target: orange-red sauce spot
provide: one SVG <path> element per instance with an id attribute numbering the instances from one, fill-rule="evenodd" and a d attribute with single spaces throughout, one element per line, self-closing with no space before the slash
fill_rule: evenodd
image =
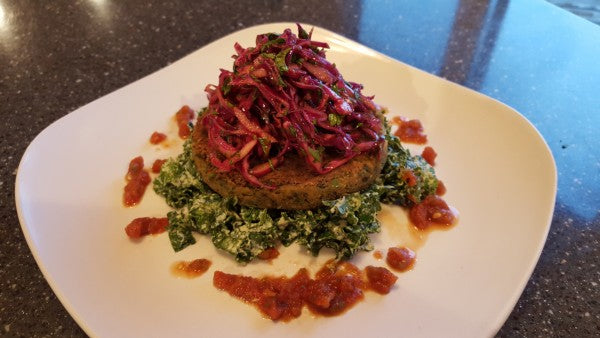
<path id="1" fill-rule="evenodd" d="M 183 139 L 188 138 L 191 132 L 188 123 L 193 120 L 194 116 L 194 112 L 189 106 L 185 105 L 175 114 L 176 121 L 178 128 L 178 135 Z"/>
<path id="2" fill-rule="evenodd" d="M 365 269 L 368 281 L 369 288 L 374 291 L 380 294 L 388 294 L 395 283 L 397 279 L 397 277 L 387 269 L 382 267 L 367 266 Z"/>
<path id="3" fill-rule="evenodd" d="M 362 277 L 362 273 L 357 267 L 352 264 L 347 262 L 335 263 L 330 262 L 317 272 L 315 279 L 310 281 L 305 299 L 309 310 L 315 314 L 327 316 L 332 316 L 340 314 L 351 308 L 354 304 L 363 299 L 363 290 L 366 286 Z"/>
<path id="4" fill-rule="evenodd" d="M 257 257 L 260 259 L 265 260 L 270 260 L 274 259 L 278 257 L 280 253 L 279 252 L 276 248 L 269 248 L 260 253 Z"/>
<path id="5" fill-rule="evenodd" d="M 438 185 L 436 189 L 436 195 L 441 196 L 443 196 L 446 192 L 447 191 L 445 186 L 443 182 L 440 180 L 438 180 Z"/>
<path id="6" fill-rule="evenodd" d="M 210 260 L 204 259 L 197 259 L 190 261 L 183 261 L 177 262 L 172 266 L 171 270 L 173 274 L 183 277 L 192 278 L 200 276 L 206 272 L 210 267 L 212 263 Z"/>
<path id="7" fill-rule="evenodd" d="M 405 181 L 406 181 L 408 186 L 411 187 L 415 186 L 417 183 L 417 178 L 413 171 L 409 169 L 404 169 L 401 174 L 401 178 Z"/>
<path id="8" fill-rule="evenodd" d="M 164 232 L 168 226 L 168 218 L 140 217 L 142 218 L 137 218 L 132 221 L 125 227 L 125 231 L 128 236 L 133 239 L 137 239 L 150 234 L 158 234 Z"/>
<path id="9" fill-rule="evenodd" d="M 396 116 L 392 120 L 392 122 L 398 125 L 398 129 L 395 131 L 394 135 L 400 138 L 401 141 L 409 143 L 422 144 L 427 143 L 427 137 L 424 133 L 423 127 L 420 121 L 416 119 L 411 120 L 401 117 Z"/>
<path id="10" fill-rule="evenodd" d="M 216 288 L 227 292 L 231 295 L 255 306 L 267 317 L 273 320 L 289 321 L 300 316 L 303 305 L 303 292 L 306 288 L 309 278 L 308 273 L 306 269 L 300 269 L 292 278 L 282 277 L 270 277 L 256 278 L 245 276 L 229 274 L 219 271 L 214 272 L 213 283 Z"/>
<path id="11" fill-rule="evenodd" d="M 152 172 L 155 173 L 160 173 L 162 166 L 167 160 L 163 159 L 156 159 L 153 163 L 152 168 Z"/>
<path id="12" fill-rule="evenodd" d="M 439 225 L 445 225 L 445 226 L 453 224 L 455 218 L 454 214 L 447 204 L 441 197 L 434 195 L 429 195 L 420 203 L 415 205 L 410 209 L 409 216 L 412 223 L 419 229 L 425 229 L 434 224 Z"/>
<path id="13" fill-rule="evenodd" d="M 128 169 L 126 176 L 126 180 L 131 180 L 132 177 L 138 175 L 142 170 L 143 172 L 144 162 L 142 156 L 138 156 L 131 160 L 129 164 Z"/>
<path id="14" fill-rule="evenodd" d="M 373 257 L 378 260 L 381 260 L 383 257 L 383 255 L 381 251 L 379 250 L 375 250 L 373 253 Z"/>
<path id="15" fill-rule="evenodd" d="M 423 150 L 421 155 L 426 162 L 433 166 L 435 165 L 435 160 L 437 156 L 437 154 L 433 148 L 429 146 L 426 146 Z"/>
<path id="16" fill-rule="evenodd" d="M 123 202 L 125 206 L 133 206 L 139 203 L 144 194 L 146 188 L 151 181 L 149 174 L 146 170 L 143 169 L 144 165 L 143 158 L 139 156 L 130 161 L 128 171 L 125 178 L 126 178 L 127 183 L 124 189 Z"/>
<path id="17" fill-rule="evenodd" d="M 150 143 L 155 145 L 160 143 L 166 139 L 168 137 L 163 133 L 158 132 L 154 131 L 150 138 Z"/>
<path id="18" fill-rule="evenodd" d="M 301 269 L 292 277 L 269 277 L 255 278 L 246 276 L 229 274 L 219 271 L 214 272 L 213 283 L 216 288 L 227 292 L 231 295 L 255 306 L 264 315 L 273 320 L 289 321 L 300 316 L 304 306 L 308 307 L 310 311 L 316 314 L 327 316 L 339 315 L 350 308 L 364 297 L 363 291 L 371 289 L 380 293 L 387 293 L 395 282 L 397 278 L 389 270 L 370 266 L 363 272 L 351 263 L 328 263 L 317 272 L 314 279 L 310 278 L 307 269 Z"/>
<path id="19" fill-rule="evenodd" d="M 388 249 L 386 261 L 390 267 L 397 271 L 403 272 L 408 270 L 412 268 L 416 260 L 416 256 L 415 252 L 405 247 L 392 247 Z"/>

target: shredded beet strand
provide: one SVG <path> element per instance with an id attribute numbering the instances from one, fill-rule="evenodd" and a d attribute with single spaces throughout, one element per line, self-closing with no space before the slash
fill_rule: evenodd
<path id="1" fill-rule="evenodd" d="M 298 37 L 287 28 L 281 35 L 272 33 L 257 35 L 255 46 L 246 48 L 237 43 L 233 46 L 236 52 L 233 71 L 221 69 L 218 85 L 208 85 L 205 90 L 209 101 L 208 107 L 201 117 L 201 124 L 208 131 L 209 155 L 210 162 L 221 172 L 236 170 L 252 185 L 268 189 L 277 188 L 261 182 L 259 178 L 274 170 L 285 161 L 287 155 L 301 156 L 315 173 L 324 174 L 346 163 L 359 154 L 376 150 L 383 141 L 381 123 L 376 114 L 377 107 L 370 97 L 361 94 L 362 85 L 345 81 L 334 64 L 330 63 L 325 56 L 326 43 L 311 40 L 312 33 L 308 35 L 298 24 Z"/>

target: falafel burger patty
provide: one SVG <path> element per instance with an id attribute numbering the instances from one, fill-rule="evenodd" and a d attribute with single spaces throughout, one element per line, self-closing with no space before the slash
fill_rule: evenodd
<path id="1" fill-rule="evenodd" d="M 245 179 L 239 171 L 219 172 L 217 168 L 212 165 L 209 159 L 210 152 L 207 131 L 198 120 L 192 135 L 192 146 L 195 165 L 203 181 L 217 193 L 224 197 L 235 197 L 240 205 L 261 208 L 296 210 L 317 208 L 322 205 L 322 201 L 336 199 L 348 194 L 360 191 L 371 186 L 380 174 L 387 156 L 387 142 L 380 142 L 380 146 L 368 152 L 359 154 L 343 165 L 325 174 L 315 173 L 301 156 L 296 153 L 289 153 L 285 156 L 285 160 L 273 171 L 261 177 L 263 183 L 277 187 L 272 190 L 254 186 Z"/>

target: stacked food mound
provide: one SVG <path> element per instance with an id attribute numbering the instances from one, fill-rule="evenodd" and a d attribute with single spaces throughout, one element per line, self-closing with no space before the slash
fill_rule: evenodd
<path id="1" fill-rule="evenodd" d="M 200 112 L 190 140 L 186 141 L 183 154 L 163 165 L 160 175 L 154 182 L 154 188 L 175 210 L 169 213 L 169 235 L 174 249 L 179 250 L 195 242 L 193 232 L 209 235 L 215 246 L 232 254 L 241 262 L 247 262 L 268 249 L 297 242 L 316 255 L 324 246 L 333 249 L 339 258 L 348 258 L 358 250 L 371 250 L 368 234 L 380 231 L 376 215 L 382 202 L 411 206 L 434 194 L 438 183 L 433 168 L 419 156 L 412 156 L 389 131 L 383 112 L 373 103 L 372 98 L 362 94 L 362 85 L 345 80 L 336 67 L 325 56 L 326 43 L 313 41 L 308 33 L 298 25 L 298 36 L 287 29 L 281 34 L 258 34 L 255 47 L 244 48 L 236 43 L 233 70 L 221 70 L 218 85 L 207 85 L 208 106 Z"/>

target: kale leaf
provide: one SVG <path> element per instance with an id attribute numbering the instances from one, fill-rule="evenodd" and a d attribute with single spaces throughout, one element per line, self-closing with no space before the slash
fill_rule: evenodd
<path id="1" fill-rule="evenodd" d="M 153 182 L 153 187 L 156 193 L 164 197 L 168 205 L 174 208 L 180 208 L 189 203 L 196 195 L 205 193 L 211 190 L 202 182 L 191 157 L 191 142 L 185 142 L 183 146 L 183 153 L 179 155 L 176 159 L 170 159 L 164 163 L 158 176 Z"/>
<path id="2" fill-rule="evenodd" d="M 392 135 L 388 135 L 388 156 L 380 177 L 382 187 L 381 196 L 381 202 L 389 204 L 394 204 L 409 207 L 421 201 L 426 197 L 435 193 L 438 185 L 438 180 L 432 167 L 419 155 L 412 156 L 409 151 L 402 146 L 398 138 Z M 407 171 L 411 171 L 417 181 L 412 184 L 410 183 L 402 176 Z"/>
<path id="3" fill-rule="evenodd" d="M 385 137 L 388 144 L 388 155 L 377 184 L 381 185 L 380 191 L 382 203 L 400 205 L 400 206 L 409 207 L 420 202 L 426 197 L 435 193 L 438 185 L 438 181 L 434 169 L 419 155 L 411 155 L 410 151 L 402 146 L 399 138 L 391 134 L 390 127 L 384 119 L 386 133 Z M 409 170 L 417 181 L 410 183 L 403 175 Z"/>

